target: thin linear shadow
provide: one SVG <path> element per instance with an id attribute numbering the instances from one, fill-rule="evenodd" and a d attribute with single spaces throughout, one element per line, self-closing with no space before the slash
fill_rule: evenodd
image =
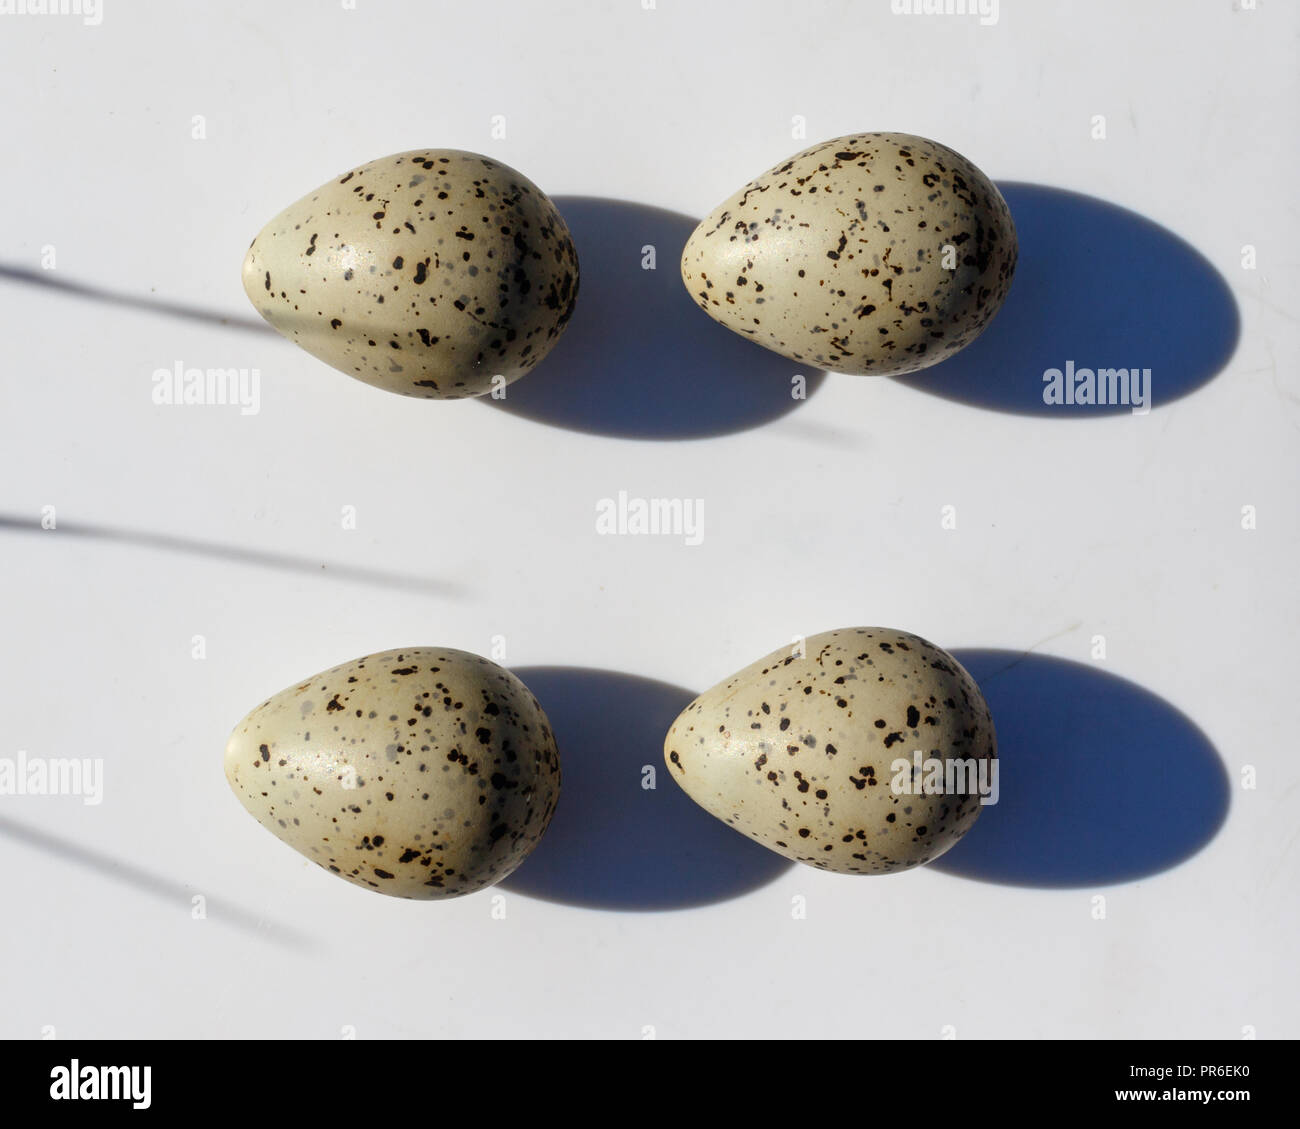
<path id="1" fill-rule="evenodd" d="M 229 561 L 237 564 L 254 565 L 304 573 L 323 578 L 362 583 L 448 598 L 462 598 L 466 593 L 462 587 L 444 582 L 407 575 L 260 550 L 239 548 L 217 543 L 141 530 L 135 530 L 60 521 L 55 531 L 45 531 L 38 520 L 0 513 L 0 532 L 39 533 L 45 536 L 67 536 L 108 541 Z"/>
<path id="2" fill-rule="evenodd" d="M 1227 282 L 1204 256 L 1169 230 L 1131 211 L 1096 198 L 1056 188 L 1015 182 L 1000 184 L 1016 224 L 1020 250 L 1015 279 L 1004 306 L 977 340 L 948 360 L 918 373 L 892 378 L 918 390 L 977 407 L 1012 413 L 1073 419 L 1132 411 L 1130 405 L 1045 404 L 1044 373 L 1073 361 L 1075 369 L 1124 368 L 1149 369 L 1152 408 L 1195 392 L 1223 369 L 1235 351 L 1240 335 L 1240 313 Z"/>
<path id="3" fill-rule="evenodd" d="M 690 298 L 678 272 L 681 251 L 697 222 L 682 214 L 625 201 L 582 197 L 560 197 L 555 200 L 574 236 L 580 262 L 580 291 L 573 319 L 561 340 L 533 372 L 510 386 L 504 399 L 481 398 L 481 403 L 545 424 L 599 435 L 650 440 L 694 439 L 743 431 L 777 419 L 804 403 L 792 396 L 792 376 L 803 374 L 807 397 L 821 386 L 825 373 L 774 354 L 713 322 Z M 649 247 L 654 248 L 655 270 L 642 268 Z"/>
<path id="4" fill-rule="evenodd" d="M 0 818 L 0 835 L 40 851 L 49 856 L 79 865 L 109 879 L 165 901 L 184 913 L 197 891 L 193 888 L 142 868 L 134 864 L 79 845 L 62 838 L 4 818 Z M 205 895 L 210 920 L 225 923 L 286 948 L 301 951 L 314 948 L 315 944 L 310 936 L 221 899 Z"/>
<path id="5" fill-rule="evenodd" d="M 999 740 L 999 802 L 986 806 L 970 833 L 931 866 L 941 871 L 994 883 L 1039 887 L 1087 887 L 1131 881 L 1172 868 L 1201 850 L 1219 832 L 1229 809 L 1229 781 L 1225 765 L 1206 736 L 1182 712 L 1136 684 L 1088 665 L 1051 657 L 1000 650 L 958 650 L 955 655 L 977 681 L 992 710 Z"/>
<path id="6" fill-rule="evenodd" d="M 793 864 L 744 837 L 697 806 L 668 778 L 662 755 L 662 740 L 674 718 L 695 697 L 690 691 L 670 684 L 610 671 L 580 668 L 534 667 L 514 671 L 539 699 L 555 731 L 563 772 L 562 797 L 547 833 L 521 867 L 501 883 L 503 888 L 545 900 L 609 910 L 654 911 L 683 909 L 731 899 L 768 883 Z M 643 787 L 647 767 L 655 770 L 655 788 Z"/>
<path id="7" fill-rule="evenodd" d="M 0 279 L 40 286 L 59 291 L 69 295 L 176 317 L 184 319 L 211 323 L 234 328 L 276 335 L 276 331 L 260 318 L 221 314 L 210 310 L 161 299 L 116 292 L 67 279 L 50 271 L 38 270 L 0 263 Z"/>

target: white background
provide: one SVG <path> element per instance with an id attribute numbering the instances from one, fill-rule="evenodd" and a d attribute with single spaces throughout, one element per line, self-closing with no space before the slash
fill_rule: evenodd
<path id="1" fill-rule="evenodd" d="M 1296 9 L 1280 2 L 1002 3 L 998 20 L 894 15 L 888 3 L 395 3 L 108 3 L 99 27 L 70 16 L 0 15 L 0 256 L 5 345 L 1 457 L 0 757 L 102 757 L 104 798 L 0 796 L 0 1036 L 171 1036 L 644 1036 L 1064 1036 L 1297 1036 L 1296 1012 L 1296 464 Z M 1065 417 L 964 403 L 889 380 L 832 375 L 806 400 L 744 429 L 679 419 L 681 433 L 650 437 L 568 428 L 481 403 L 422 402 L 377 392 L 257 328 L 238 281 L 243 251 L 266 219 L 311 188 L 364 160 L 423 145 L 483 151 L 519 169 L 555 197 L 601 196 L 699 217 L 746 180 L 816 140 L 873 128 L 921 133 L 965 153 L 996 180 L 1066 188 L 1136 212 L 1200 252 L 1231 290 L 1242 334 L 1229 363 L 1192 393 L 1152 410 Z M 1018 882 L 933 867 L 888 878 L 848 878 L 777 864 L 762 884 L 651 908 L 536 897 L 519 885 L 438 904 L 386 899 L 338 881 L 274 840 L 245 814 L 221 776 L 225 735 L 256 702 L 312 671 L 386 647 L 430 642 L 487 654 L 501 635 L 511 668 L 584 667 L 668 683 L 688 697 L 798 634 L 863 623 L 904 627 L 947 647 L 1032 652 L 1098 668 L 1078 685 L 1130 683 L 1200 730 L 1226 780 L 1227 820 L 1179 863 L 1117 880 L 1035 882 L 1028 840 Z M 626 272 L 580 296 L 607 316 L 582 330 L 605 381 L 634 398 L 703 339 L 732 369 L 784 363 L 686 321 L 647 336 L 651 362 L 602 368 L 598 347 L 626 359 L 637 285 L 683 320 L 704 315 L 669 300 L 680 246 L 657 246 L 657 271 L 640 270 L 645 233 L 635 220 L 579 254 L 624 263 Z M 705 499 L 705 542 L 596 535 L 595 504 L 618 493 Z M 262 410 L 153 404 L 152 372 L 175 365 L 259 368 Z M 1130 787 L 1126 748 L 1163 755 L 1159 727 L 1087 748 L 1095 795 Z M 660 733 L 619 733 L 633 719 L 591 703 L 612 755 L 655 764 Z M 1038 703 L 1034 752 L 1050 777 L 1072 734 Z M 649 793 L 630 764 L 617 804 L 671 804 L 666 774 Z M 1105 364 L 1084 337 L 1040 358 L 1020 388 L 1068 358 Z M 539 396 L 561 350 L 525 380 Z M 1121 254 L 1113 281 L 1141 298 Z M 1178 326 L 1152 318 L 1151 349 Z M 1086 264 L 1054 263 L 1062 287 Z M 61 528 L 38 530 L 48 504 Z"/>

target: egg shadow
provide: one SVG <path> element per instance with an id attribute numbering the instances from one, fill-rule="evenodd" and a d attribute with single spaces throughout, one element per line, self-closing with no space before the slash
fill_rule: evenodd
<path id="1" fill-rule="evenodd" d="M 363 583 L 389 590 L 398 589 L 419 595 L 464 598 L 467 591 L 460 585 L 410 573 L 401 573 L 261 549 L 179 536 L 153 530 L 63 521 L 56 526 L 61 539 L 78 538 L 148 550 L 155 550 L 223 561 L 237 565 L 257 566 L 308 575 L 317 580 Z M 48 539 L 48 532 L 37 517 L 0 512 L 0 536 L 19 533 Z"/>
<path id="2" fill-rule="evenodd" d="M 522 866 L 500 884 L 505 889 L 549 901 L 610 910 L 655 911 L 683 909 L 726 900 L 762 886 L 794 864 L 746 838 L 698 807 L 669 777 L 662 755 L 662 741 L 673 720 L 696 695 L 678 686 L 621 673 L 585 668 L 533 667 L 514 671 L 537 696 L 553 727 L 561 759 L 562 787 L 558 808 L 543 838 Z M 652 768 L 654 788 L 645 787 Z"/>
<path id="3" fill-rule="evenodd" d="M 1019 258 L 1013 284 L 1004 305 L 979 339 L 949 359 L 921 372 L 893 378 L 918 390 L 974 406 L 1004 412 L 1062 418 L 1109 415 L 1133 410 L 1130 405 L 1051 405 L 1044 403 L 1044 372 L 1074 362 L 1076 368 L 1149 368 L 1152 408 L 1188 395 L 1212 379 L 1231 359 L 1240 336 L 1239 309 L 1224 278 L 1205 257 L 1169 230 L 1131 211 L 1096 198 L 1057 188 L 1015 182 L 998 185 L 1011 209 L 1019 240 Z"/>
<path id="4" fill-rule="evenodd" d="M 762 348 L 714 322 L 694 303 L 680 279 L 680 254 L 697 221 L 679 213 L 619 200 L 562 196 L 554 200 L 572 231 L 579 257 L 580 282 L 577 303 L 570 324 L 550 354 L 526 377 L 510 385 L 503 399 L 481 398 L 483 404 L 535 421 L 572 430 L 609 436 L 650 440 L 695 439 L 737 432 L 776 420 L 805 402 L 792 396 L 792 377 L 802 373 L 806 397 L 822 386 L 824 374 Z M 655 270 L 642 267 L 653 247 Z"/>
<path id="5" fill-rule="evenodd" d="M 1229 780 L 1225 765 L 1204 733 L 1172 705 L 1136 684 L 1089 665 L 1056 658 L 998 650 L 958 650 L 955 655 L 977 681 L 992 710 L 999 744 L 999 798 L 985 807 L 971 831 L 931 866 L 951 874 L 1001 884 L 1040 887 L 1090 887 L 1130 881 L 1164 871 L 1191 857 L 1213 839 L 1224 822 L 1229 808 Z"/>
<path id="6" fill-rule="evenodd" d="M 262 319 L 236 315 L 170 300 L 118 291 L 62 277 L 49 270 L 37 270 L 17 264 L 0 262 L 0 282 L 13 282 L 41 287 L 52 292 L 120 307 L 167 315 L 185 320 L 203 322 L 273 336 L 277 332 Z"/>
<path id="7" fill-rule="evenodd" d="M 200 888 L 180 881 L 162 872 L 148 870 L 128 858 L 115 856 L 41 829 L 0 817 L 0 835 L 21 847 L 28 847 L 38 851 L 48 860 L 76 865 L 96 875 L 99 880 L 116 883 L 126 896 L 143 894 L 160 900 L 172 906 L 190 906 Z M 231 926 L 300 955 L 315 950 L 318 939 L 287 924 L 270 919 L 257 910 L 217 896 L 204 894 L 207 918 Z M 8 853 L 10 865 L 30 865 Z M 50 876 L 51 885 L 57 881 L 57 876 Z"/>

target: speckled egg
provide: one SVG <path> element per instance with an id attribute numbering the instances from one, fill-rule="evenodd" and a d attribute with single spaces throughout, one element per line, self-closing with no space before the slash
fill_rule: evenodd
<path id="1" fill-rule="evenodd" d="M 492 392 L 500 399 L 506 386 L 533 368 L 555 344 L 571 317 L 578 290 L 578 258 L 569 230 L 551 200 L 527 178 L 500 162 L 473 153 L 454 150 L 416 150 L 368 162 L 328 182 L 279 213 L 253 240 L 243 264 L 243 286 L 254 306 L 275 329 L 327 364 L 364 382 L 399 394 L 432 399 L 457 399 Z"/>
<path id="2" fill-rule="evenodd" d="M 694 229 L 680 261 L 684 285 L 702 308 L 717 322 L 788 358 L 836 373 L 904 374 L 938 363 L 976 339 L 998 310 L 1010 286 L 1017 258 L 1016 233 L 1007 204 L 992 182 L 963 156 L 940 144 L 913 135 L 877 132 L 837 138 L 812 147 L 767 171 L 718 206 Z"/>
<path id="3" fill-rule="evenodd" d="M 803 645 L 776 650 L 697 697 L 675 720 L 665 740 L 665 759 L 673 779 L 706 811 L 785 857 L 839 874 L 884 874 L 928 863 L 946 851 L 975 824 L 983 798 L 997 802 L 996 737 L 988 706 L 974 681 L 953 656 L 916 635 L 886 627 L 843 628 L 807 638 Z"/>
<path id="4" fill-rule="evenodd" d="M 325 869 L 354 884 L 394 896 L 417 899 L 451 898 L 490 886 L 515 870 L 541 838 L 555 809 L 560 789 L 560 764 L 550 725 L 536 698 L 515 675 L 483 657 L 450 648 L 416 647 L 371 655 L 332 668 L 285 689 L 252 710 L 235 728 L 224 751 L 226 779 L 247 810 L 273 834 Z"/>

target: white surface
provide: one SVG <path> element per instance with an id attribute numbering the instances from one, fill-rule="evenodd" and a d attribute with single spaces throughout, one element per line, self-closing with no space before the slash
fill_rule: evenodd
<path id="1" fill-rule="evenodd" d="M 1294 684 L 1296 497 L 1296 9 L 1281 3 L 1002 3 L 999 21 L 891 15 L 888 3 L 438 3 L 119 3 L 93 28 L 74 17 L 0 15 L 0 143 L 6 162 L 0 260 L 31 271 L 53 245 L 58 279 L 248 318 L 238 264 L 261 223 L 308 189 L 367 158 L 422 145 L 482 150 L 520 169 L 553 195 L 609 196 L 699 216 L 749 177 L 816 140 L 862 129 L 900 129 L 944 140 L 997 178 L 1065 187 L 1130 208 L 1185 238 L 1225 276 L 1240 309 L 1241 341 L 1228 367 L 1189 397 L 1141 416 L 1058 419 L 982 410 L 885 381 L 835 376 L 791 414 L 752 430 L 692 441 L 641 441 L 562 430 L 475 403 L 416 403 L 352 382 L 270 334 L 91 300 L 1 277 L 6 347 L 0 476 L 5 516 L 142 531 L 306 559 L 306 570 L 274 568 L 134 543 L 3 529 L 2 756 L 104 758 L 104 798 L 1 796 L 0 1036 L 305 1036 L 591 1036 L 840 1035 L 963 1036 L 1297 1036 Z M 494 919 L 491 892 L 443 904 L 386 900 L 341 883 L 276 842 L 245 815 L 220 775 L 225 735 L 247 708 L 298 677 L 370 651 L 422 641 L 486 652 L 504 635 L 507 664 L 601 667 L 700 690 L 796 634 L 861 623 L 903 626 L 948 647 L 1028 649 L 1089 664 L 1092 635 L 1107 635 L 1106 671 L 1134 681 L 1200 725 L 1224 761 L 1233 792 L 1227 822 L 1199 854 L 1139 881 L 1051 890 L 984 882 L 933 869 L 885 879 L 848 879 L 797 867 L 747 894 L 691 909 L 643 913 L 555 904 L 505 890 L 505 920 Z M 595 535 L 594 502 L 617 493 L 706 499 L 705 543 Z M 260 368 L 262 411 L 153 405 L 150 374 L 175 364 Z M 445 594 L 329 577 L 341 565 L 437 579 Z M 628 271 L 639 270 L 640 233 L 628 231 Z M 677 247 L 659 248 L 659 270 L 675 276 Z M 958 531 L 939 526 L 945 504 L 958 506 Z M 1258 246 L 1259 269 L 1241 269 L 1245 243 Z M 1096 113 L 1108 115 L 1106 141 L 1088 135 Z M 207 920 L 192 920 L 191 896 L 209 898 Z M 807 141 L 790 139 L 794 114 L 807 117 Z M 1241 506 L 1257 507 L 1258 529 L 1241 529 Z M 1256 766 L 1259 788 L 1242 790 L 1242 766 Z M 342 506 L 356 506 L 357 529 L 340 529 Z M 1096 771 L 1126 778 L 1099 748 Z"/>

